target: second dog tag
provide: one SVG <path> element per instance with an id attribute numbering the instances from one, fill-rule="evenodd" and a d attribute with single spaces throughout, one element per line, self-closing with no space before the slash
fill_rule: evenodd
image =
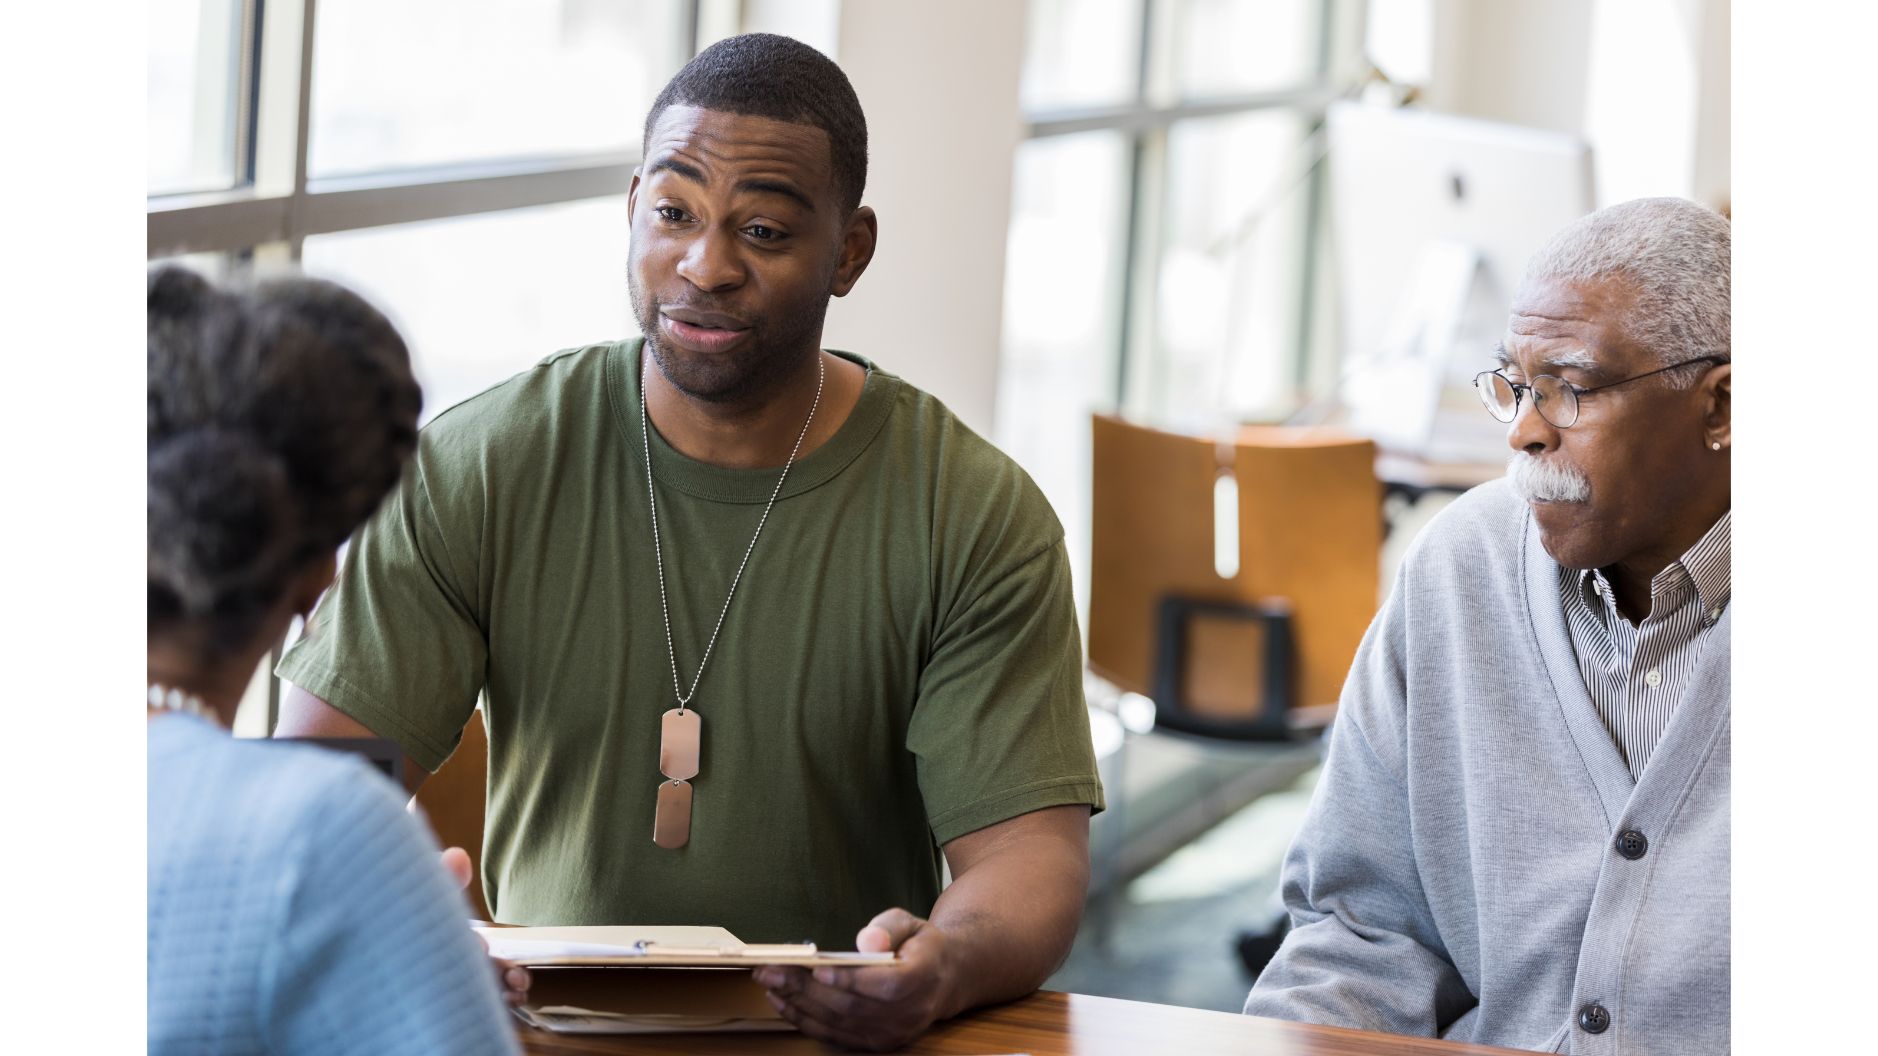
<path id="1" fill-rule="evenodd" d="M 659 786 L 655 819 L 654 843 L 661 848 L 674 849 L 683 847 L 688 841 L 692 802 L 692 787 L 686 780 L 669 780 Z"/>

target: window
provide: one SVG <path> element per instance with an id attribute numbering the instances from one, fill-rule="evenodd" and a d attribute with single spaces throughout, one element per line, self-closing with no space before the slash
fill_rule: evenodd
<path id="1" fill-rule="evenodd" d="M 1065 525 L 1080 601 L 1087 602 L 1090 413 L 1118 411 L 1168 427 L 1209 431 L 1237 421 L 1282 419 L 1304 402 L 1310 366 L 1321 143 L 1316 133 L 1330 98 L 1336 0 L 1032 0 L 1021 92 L 1029 132 L 1017 155 L 1007 259 L 1004 326 L 995 438 L 1042 486 Z"/>
<path id="2" fill-rule="evenodd" d="M 345 283 L 388 312 L 409 344 L 424 397 L 424 421 L 558 350 L 636 333 L 631 324 L 625 283 L 628 227 L 625 197 L 615 197 L 318 236 L 306 239 L 302 264 L 307 273 Z"/>
<path id="3" fill-rule="evenodd" d="M 146 107 L 148 120 L 147 185 L 150 194 L 222 190 L 236 184 L 240 104 L 247 8 L 240 0 L 149 0 Z"/>
<path id="4" fill-rule="evenodd" d="M 318 6 L 309 169 L 313 178 L 496 159 L 638 151 L 643 116 L 661 86 L 690 54 L 690 28 L 683 5 L 660 0 L 486 0 L 466 7 L 460 0 L 323 0 Z"/>
<path id="5" fill-rule="evenodd" d="M 1165 16 L 1173 58 L 1168 67 L 1176 99 L 1202 99 L 1250 92 L 1285 91 L 1314 83 L 1323 72 L 1321 55 L 1326 7 L 1324 0 L 1169 0 Z"/>
<path id="6" fill-rule="evenodd" d="M 1295 371 L 1305 194 L 1287 194 L 1286 178 L 1307 132 L 1303 118 L 1291 110 L 1276 108 L 1182 121 L 1168 129 L 1155 288 L 1151 355 L 1137 360 L 1130 408 L 1164 424 L 1204 430 L 1243 418 L 1279 418 L 1289 412 Z"/>
<path id="7" fill-rule="evenodd" d="M 1139 12 L 1141 0 L 1030 0 L 1020 98 L 1027 113 L 1058 108 L 1125 104 L 1137 96 L 1143 26 Z"/>
<path id="8" fill-rule="evenodd" d="M 1112 129 L 1029 140 L 1017 150 L 1003 299 L 1003 335 L 995 426 L 998 444 L 1027 468 L 1049 497 L 1063 525 L 1074 569 L 1086 570 L 1089 532 L 1087 490 L 1091 409 L 1111 405 L 1119 382 L 1120 356 L 1132 151 L 1128 136 Z M 1071 578 L 1080 597 L 1086 597 L 1086 574 Z"/>

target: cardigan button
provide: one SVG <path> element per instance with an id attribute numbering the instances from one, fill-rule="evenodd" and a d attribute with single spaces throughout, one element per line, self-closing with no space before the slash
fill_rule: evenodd
<path id="1" fill-rule="evenodd" d="M 1580 1009 L 1578 1021 L 1580 1028 L 1591 1034 L 1600 1034 L 1610 1027 L 1611 1019 L 1607 1010 L 1597 1003 L 1593 1002 L 1587 1004 Z"/>
<path id="2" fill-rule="evenodd" d="M 1641 858 L 1646 854 L 1648 847 L 1648 840 L 1639 830 L 1624 830 L 1617 838 L 1615 842 L 1616 849 L 1620 855 L 1629 860 L 1636 860 Z"/>

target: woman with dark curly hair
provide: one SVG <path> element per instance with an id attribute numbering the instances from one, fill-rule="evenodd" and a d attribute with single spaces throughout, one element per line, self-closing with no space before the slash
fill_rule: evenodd
<path id="1" fill-rule="evenodd" d="M 243 291 L 220 291 L 193 273 L 174 267 L 155 270 L 148 279 L 148 1025 L 150 1052 L 513 1053 L 517 1046 L 482 947 L 465 923 L 468 907 L 439 864 L 435 840 L 404 807 L 401 793 L 359 759 L 306 746 L 231 738 L 225 729 L 255 668 L 295 616 L 307 613 L 335 573 L 335 551 L 395 484 L 415 443 L 421 397 L 402 338 L 379 312 L 336 284 L 300 279 L 277 280 Z"/>

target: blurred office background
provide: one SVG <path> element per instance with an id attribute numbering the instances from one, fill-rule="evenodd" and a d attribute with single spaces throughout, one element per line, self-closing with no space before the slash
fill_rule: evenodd
<path id="1" fill-rule="evenodd" d="M 1271 597 L 1256 559 L 1287 533 L 1345 540 L 1369 577 L 1344 586 L 1343 621 L 1360 629 L 1415 528 L 1458 488 L 1493 472 L 1492 431 L 1442 447 L 1437 422 L 1458 414 L 1449 380 L 1489 365 L 1469 322 L 1440 323 L 1443 293 L 1410 294 L 1441 266 L 1466 270 L 1447 295 L 1474 324 L 1501 312 L 1532 226 L 1640 195 L 1680 195 L 1725 210 L 1729 201 L 1729 4 L 1720 0 L 596 0 L 149 0 L 148 253 L 224 277 L 294 266 L 353 285 L 389 311 L 411 341 L 431 415 L 561 348 L 630 334 L 625 196 L 646 109 L 662 83 L 696 50 L 737 31 L 782 31 L 824 49 L 848 71 L 869 117 L 880 252 L 856 292 L 832 307 L 824 343 L 859 352 L 934 393 L 1023 464 L 1051 498 L 1068 534 L 1084 627 L 1091 636 L 1090 710 L 1113 809 L 1093 822 L 1097 888 L 1076 950 L 1053 987 L 1236 1010 L 1272 928 L 1276 870 L 1315 779 L 1318 733 L 1335 698 L 1304 674 L 1237 707 L 1230 685 L 1270 674 L 1271 611 L 1290 612 L 1299 656 L 1324 648 L 1309 576 Z M 1343 436 L 1381 438 L 1357 466 L 1376 509 L 1313 525 L 1306 492 L 1259 490 L 1258 451 L 1330 444 Z M 1197 623 L 1172 683 L 1151 613 L 1117 608 L 1154 594 L 1160 573 L 1199 603 L 1240 605 L 1205 637 Z M 1120 482 L 1186 450 L 1209 452 L 1189 509 L 1135 509 Z M 1373 369 L 1435 331 L 1447 342 L 1421 376 Z M 265 733 L 276 687 L 259 671 L 237 732 Z M 1218 582 L 1195 584 L 1173 537 L 1191 539 Z M 1091 415 L 1116 416 L 1113 460 L 1099 463 Z M 1277 693 L 1296 721 L 1260 725 Z M 1153 518 L 1197 527 L 1185 536 L 1156 532 Z"/>

